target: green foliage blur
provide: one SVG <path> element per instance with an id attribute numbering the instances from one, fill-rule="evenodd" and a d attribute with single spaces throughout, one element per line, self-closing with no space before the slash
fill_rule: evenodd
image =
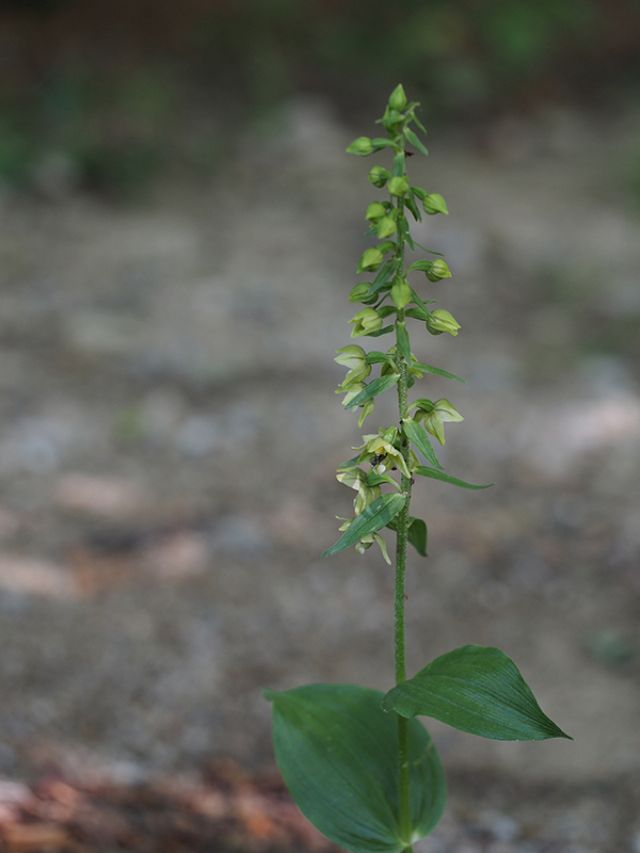
<path id="1" fill-rule="evenodd" d="M 363 113 L 369 110 L 375 93 L 403 79 L 442 120 L 481 120 L 506 110 L 528 110 L 548 100 L 588 100 L 637 85 L 640 74 L 640 0 L 458 0 L 404 0 L 400 3 L 327 0 L 184 0 L 180 3 L 114 0 L 110 4 L 72 0 L 6 0 L 0 11 L 0 27 L 12 49 L 4 52 L 0 82 L 0 184 L 27 188 L 55 155 L 64 160 L 81 186 L 97 191 L 135 192 L 161 172 L 178 167 L 196 173 L 212 168 L 228 136 L 223 115 L 233 123 L 251 121 L 297 93 L 325 95 L 346 114 L 356 102 Z"/>

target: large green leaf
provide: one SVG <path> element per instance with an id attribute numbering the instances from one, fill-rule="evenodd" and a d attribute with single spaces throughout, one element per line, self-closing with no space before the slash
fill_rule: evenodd
<path id="1" fill-rule="evenodd" d="M 347 403 L 345 407 L 349 409 L 355 408 L 362 405 L 397 383 L 400 375 L 394 373 L 379 377 L 375 379 L 371 382 L 361 391 Z"/>
<path id="2" fill-rule="evenodd" d="M 387 693 L 383 701 L 383 708 L 409 718 L 419 715 L 431 716 L 460 730 L 495 740 L 539 740 L 558 737 L 569 737 L 544 714 L 513 661 L 499 649 L 474 645 L 467 645 L 439 657 L 410 679 L 397 686 Z"/>
<path id="3" fill-rule="evenodd" d="M 437 469 L 442 469 L 426 431 L 422 425 L 410 418 L 406 418 L 402 423 L 403 430 L 411 443 L 422 455 L 427 461 Z"/>
<path id="4" fill-rule="evenodd" d="M 273 702 L 273 735 L 276 760 L 288 789 L 303 814 L 329 839 L 352 853 L 397 853 L 407 847 L 407 841 L 400 838 L 399 821 L 399 783 L 397 715 L 385 713 L 381 708 L 382 693 L 358 686 L 318 684 L 296 688 L 283 692 L 268 691 L 265 696 Z M 409 722 L 409 746 L 411 811 L 413 840 L 422 837 L 433 829 L 442 814 L 446 793 L 443 771 L 435 748 L 427 732 L 417 720 Z"/>
<path id="5" fill-rule="evenodd" d="M 361 514 L 355 517 L 349 526 L 343 533 L 336 543 L 324 552 L 322 556 L 330 556 L 357 544 L 363 536 L 376 532 L 384 527 L 400 512 L 406 501 L 406 497 L 398 492 L 380 496 L 365 508 Z"/>
<path id="6" fill-rule="evenodd" d="M 413 470 L 417 474 L 463 488 L 474 490 L 479 490 L 491 487 L 493 483 L 485 484 L 473 484 L 447 474 L 442 470 L 425 466 L 418 466 Z"/>

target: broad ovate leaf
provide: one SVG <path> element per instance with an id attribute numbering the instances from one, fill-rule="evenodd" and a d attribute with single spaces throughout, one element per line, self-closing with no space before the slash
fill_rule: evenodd
<path id="1" fill-rule="evenodd" d="M 569 737 L 542 711 L 532 692 L 512 660 L 499 649 L 474 645 L 467 645 L 440 656 L 411 678 L 389 691 L 383 701 L 383 708 L 409 718 L 420 715 L 430 716 L 465 732 L 496 740 L 538 740 Z"/>
<path id="2" fill-rule="evenodd" d="M 381 707 L 382 693 L 358 686 L 315 684 L 281 692 L 267 691 L 266 696 L 273 704 L 273 738 L 277 764 L 291 795 L 302 812 L 327 838 L 352 853 L 398 853 L 406 848 L 409 842 L 424 836 L 432 830 L 442 814 L 446 793 L 443 771 L 435 748 L 427 732 L 418 721 L 409 720 L 409 749 L 412 838 L 402 840 L 399 827 L 398 719 L 395 714 L 386 714 Z"/>

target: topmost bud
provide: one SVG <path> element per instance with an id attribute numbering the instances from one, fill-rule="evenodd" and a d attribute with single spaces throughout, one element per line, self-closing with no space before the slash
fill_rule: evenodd
<path id="1" fill-rule="evenodd" d="M 388 103 L 390 108 L 401 112 L 407 105 L 407 97 L 404 88 L 400 82 L 395 88 L 391 94 Z"/>

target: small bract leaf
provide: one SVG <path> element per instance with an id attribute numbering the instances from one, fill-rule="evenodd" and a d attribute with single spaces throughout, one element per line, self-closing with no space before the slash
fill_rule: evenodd
<path id="1" fill-rule="evenodd" d="M 463 383 L 466 381 L 455 374 L 452 373 L 441 368 L 436 367 L 423 363 L 417 362 L 412 365 L 412 367 L 417 368 L 427 373 Z"/>
<path id="2" fill-rule="evenodd" d="M 425 156 L 428 156 L 428 151 L 417 135 L 414 131 L 407 127 L 404 132 L 406 140 L 421 153 Z"/>
<path id="3" fill-rule="evenodd" d="M 428 535 L 426 523 L 421 519 L 411 517 L 408 532 L 408 539 L 419 555 L 427 558 L 427 543 Z"/>
<path id="4" fill-rule="evenodd" d="M 426 431 L 419 423 L 409 418 L 403 421 L 403 429 L 407 437 L 411 443 L 433 467 L 440 469 L 441 467 Z"/>
<path id="5" fill-rule="evenodd" d="M 399 262 L 394 258 L 392 258 L 384 262 L 378 271 L 374 279 L 371 283 L 370 292 L 373 295 L 379 293 L 394 277 Z"/>
<path id="6" fill-rule="evenodd" d="M 467 489 L 476 490 L 486 489 L 494 485 L 493 483 L 485 484 L 473 484 L 447 474 L 441 470 L 424 466 L 418 466 L 414 469 L 414 473 L 450 484 L 456 486 Z"/>
<path id="7" fill-rule="evenodd" d="M 373 138 L 371 141 L 374 150 L 379 150 L 386 147 L 396 148 L 395 143 L 391 140 L 387 138 L 379 137 L 381 138 Z"/>
<path id="8" fill-rule="evenodd" d="M 372 337 L 379 337 L 391 333 L 394 329 L 394 325 L 388 325 L 376 331 L 367 333 L 367 336 Z"/>
<path id="9" fill-rule="evenodd" d="M 394 176 L 402 176 L 404 171 L 405 161 L 405 156 L 404 151 L 400 151 L 395 154 L 393 159 L 392 174 Z"/>
<path id="10" fill-rule="evenodd" d="M 513 661 L 499 649 L 474 645 L 466 645 L 439 657 L 414 676 L 391 690 L 383 699 L 383 707 L 406 717 L 421 715 L 431 716 L 460 730 L 495 740 L 540 740 L 559 737 L 569 738 L 543 711 Z"/>
<path id="11" fill-rule="evenodd" d="M 406 501 L 406 497 L 397 493 L 383 495 L 370 504 L 359 516 L 355 517 L 351 523 L 334 545 L 324 552 L 322 556 L 330 556 L 357 544 L 362 537 L 371 533 L 376 532 L 386 526 L 400 511 Z"/>
<path id="12" fill-rule="evenodd" d="M 371 382 L 344 406 L 348 409 L 355 408 L 362 405 L 369 400 L 375 397 L 390 387 L 396 384 L 399 378 L 399 374 L 393 373 L 375 379 Z"/>
<path id="13" fill-rule="evenodd" d="M 383 693 L 358 686 L 316 684 L 281 692 L 268 691 L 264 694 L 273 703 L 273 735 L 277 763 L 286 784 L 300 810 L 327 838 L 352 853 L 398 853 L 406 848 L 410 839 L 402 840 L 399 825 L 399 786 L 397 716 L 383 712 L 380 705 Z M 437 823 L 442 813 L 446 794 L 443 770 L 431 738 L 419 722 L 413 719 L 409 724 L 409 742 L 411 833 L 414 839 L 427 835 Z"/>
<path id="14" fill-rule="evenodd" d="M 422 217 L 420 211 L 412 197 L 407 197 L 405 200 L 405 204 L 412 214 L 415 221 L 421 221 Z"/>

